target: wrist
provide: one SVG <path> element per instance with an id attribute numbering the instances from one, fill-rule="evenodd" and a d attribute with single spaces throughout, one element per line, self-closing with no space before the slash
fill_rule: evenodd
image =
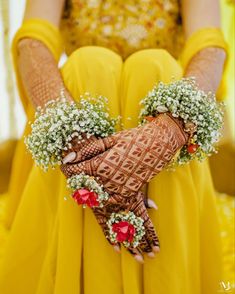
<path id="1" fill-rule="evenodd" d="M 190 79 L 183 79 L 166 85 L 161 82 L 153 88 L 142 101 L 144 107 L 141 112 L 142 123 L 146 121 L 145 117 L 150 116 L 157 117 L 163 113 L 171 113 L 171 117 L 175 119 L 180 128 L 184 130 L 184 134 L 187 134 L 188 139 L 180 151 L 180 155 L 177 159 L 178 164 L 183 164 L 193 159 L 197 159 L 201 160 L 215 151 L 214 144 L 218 142 L 223 122 L 223 107 L 221 103 L 217 104 L 214 96 L 210 93 L 207 94 L 201 90 L 198 89 L 194 80 Z M 181 120 L 183 126 L 179 124 Z"/>

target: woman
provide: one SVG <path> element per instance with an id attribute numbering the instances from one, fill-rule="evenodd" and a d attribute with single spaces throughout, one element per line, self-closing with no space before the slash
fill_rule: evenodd
<path id="1" fill-rule="evenodd" d="M 44 173 L 36 167 L 31 167 L 29 156 L 25 154 L 21 145 L 15 163 L 15 174 L 20 174 L 24 164 L 21 179 L 17 175 L 13 188 L 19 196 L 11 197 L 9 209 L 9 224 L 17 209 L 1 271 L 0 285 L 1 293 L 107 293 L 111 292 L 116 293 L 216 293 L 220 277 L 220 246 L 213 188 L 207 162 L 200 163 L 194 162 L 186 166 L 178 167 L 175 172 L 163 171 L 148 184 L 148 196 L 158 204 L 159 210 L 149 212 L 161 241 L 161 252 L 151 259 L 146 256 L 139 255 L 137 260 L 144 261 L 144 265 L 139 264 L 124 248 L 119 255 L 112 248 L 105 239 L 90 210 L 83 210 L 71 200 L 63 200 L 67 194 L 64 177 L 59 170 Z M 201 90 L 216 92 L 220 82 L 225 58 L 225 45 L 220 31 L 219 8 L 218 1 L 211 0 L 175 1 L 69 1 L 65 3 L 61 0 L 46 1 L 30 0 L 27 5 L 23 24 L 14 39 L 13 52 L 21 98 L 29 117 L 32 117 L 33 107 L 42 106 L 49 100 L 59 97 L 62 88 L 68 100 L 77 99 L 86 91 L 103 95 L 109 98 L 110 115 L 115 116 L 121 114 L 125 129 L 137 126 L 140 107 L 139 102 L 158 80 L 169 82 L 172 78 L 179 79 L 183 76 L 194 76 Z M 57 65 L 63 47 L 58 28 L 64 8 L 61 26 L 67 53 L 71 54 L 60 72 Z M 183 48 L 183 35 L 181 31 L 181 17 L 186 41 Z M 181 65 L 171 55 L 177 58 L 181 55 Z"/>

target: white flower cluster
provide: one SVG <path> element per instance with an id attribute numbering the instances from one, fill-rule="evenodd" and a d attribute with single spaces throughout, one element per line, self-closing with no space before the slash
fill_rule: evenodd
<path id="1" fill-rule="evenodd" d="M 215 96 L 211 93 L 206 94 L 204 91 L 198 89 L 193 78 L 183 78 L 183 79 L 166 84 L 159 82 L 147 95 L 141 102 L 143 108 L 140 113 L 141 124 L 146 122 L 145 117 L 148 116 L 156 116 L 160 113 L 166 112 L 170 112 L 174 118 L 181 118 L 186 126 L 187 123 L 192 123 L 196 126 L 196 130 L 191 139 L 192 143 L 199 145 L 199 147 L 196 152 L 192 154 L 187 151 L 187 145 L 183 146 L 176 161 L 177 164 L 183 164 L 195 158 L 201 160 L 215 151 L 215 147 L 214 144 L 218 142 L 221 135 L 221 130 L 223 126 L 223 115 L 224 103 L 217 103 Z"/>
<path id="2" fill-rule="evenodd" d="M 109 230 L 109 237 L 111 242 L 115 244 L 117 243 L 117 233 L 113 231 L 112 226 L 113 224 L 118 223 L 121 221 L 125 221 L 133 225 L 135 229 L 135 233 L 134 238 L 132 242 L 124 241 L 123 244 L 127 248 L 131 246 L 135 248 L 138 246 L 142 238 L 145 234 L 144 221 L 141 217 L 137 217 L 133 212 L 122 212 L 118 213 L 112 213 L 109 220 L 108 219 L 107 223 Z"/>
<path id="3" fill-rule="evenodd" d="M 74 191 L 83 188 L 85 188 L 92 192 L 94 192 L 98 195 L 99 207 L 103 207 L 103 203 L 109 199 L 109 194 L 103 190 L 103 185 L 98 184 L 94 177 L 85 174 L 85 173 L 81 173 L 77 175 L 75 175 L 67 179 L 67 183 L 68 187 Z"/>
<path id="4" fill-rule="evenodd" d="M 94 135 L 97 137 L 105 137 L 113 133 L 114 133 L 117 119 L 111 119 L 108 113 L 107 100 L 102 96 L 98 96 L 92 97 L 90 93 L 85 93 L 81 98 L 79 102 L 69 102 L 64 99 L 59 99 L 55 101 L 51 101 L 46 105 L 45 109 L 38 108 L 35 117 L 35 121 L 31 126 L 32 130 L 30 135 L 25 140 L 27 148 L 31 153 L 37 165 L 41 166 L 46 171 L 50 165 L 52 168 L 61 163 L 63 150 L 67 150 L 67 149 L 72 138 L 71 134 L 76 130 L 80 135 L 78 139 L 82 139 L 81 133 L 85 133 L 87 137 Z"/>

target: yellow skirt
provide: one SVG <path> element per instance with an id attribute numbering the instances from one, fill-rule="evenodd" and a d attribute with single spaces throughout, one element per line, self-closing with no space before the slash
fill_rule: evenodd
<path id="1" fill-rule="evenodd" d="M 11 197 L 11 202 L 16 204 L 8 211 L 12 219 L 17 208 L 3 261 L 1 266 L 0 281 L 0 294 L 7 294 L 102 294 L 200 294 L 215 294 L 219 284 L 221 265 L 219 230 L 216 212 L 215 195 L 207 162 L 200 163 L 194 162 L 189 165 L 178 167 L 174 172 L 164 171 L 152 180 L 148 187 L 148 195 L 158 204 L 159 210 L 149 212 L 159 235 L 161 246 L 161 251 L 154 260 L 146 258 L 143 266 L 139 264 L 123 248 L 121 254 L 116 253 L 107 242 L 90 209 L 83 209 L 71 199 L 65 185 L 65 178 L 59 170 L 52 170 L 46 173 L 31 165 L 29 155 L 24 155 L 27 160 L 23 163 L 23 148 L 21 145 L 21 157 L 15 160 L 15 192 L 18 184 L 23 196 Z M 76 100 L 85 92 L 105 95 L 109 100 L 110 112 L 112 116 L 122 115 L 125 128 L 135 127 L 138 122 L 139 102 L 159 79 L 167 83 L 173 78 L 179 79 L 182 75 L 182 70 L 178 63 L 165 50 L 147 49 L 133 54 L 124 63 L 119 55 L 107 49 L 99 47 L 83 47 L 74 52 L 61 70 L 66 86 Z"/>

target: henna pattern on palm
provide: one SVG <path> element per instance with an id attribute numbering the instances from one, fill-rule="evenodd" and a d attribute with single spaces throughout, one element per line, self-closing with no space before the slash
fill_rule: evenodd
<path id="1" fill-rule="evenodd" d="M 152 246 L 159 246 L 158 238 L 153 225 L 148 215 L 144 202 L 143 193 L 139 190 L 162 170 L 175 154 L 187 141 L 187 137 L 179 120 L 173 118 L 167 114 L 161 114 L 157 118 L 143 126 L 121 132 L 109 137 L 109 140 L 104 143 L 105 139 L 94 140 L 91 145 L 86 145 L 81 148 L 77 156 L 82 162 L 65 164 L 61 166 L 62 171 L 67 177 L 84 172 L 89 175 L 96 177 L 97 181 L 104 185 L 105 190 L 109 193 L 110 197 L 103 208 L 93 208 L 93 212 L 107 237 L 107 227 L 106 222 L 112 212 L 118 212 L 122 210 L 132 211 L 138 216 L 144 219 L 144 223 L 146 234 L 141 241 L 138 250 L 145 252 L 152 252 Z M 91 155 L 94 150 L 103 152 L 89 160 L 84 160 Z M 135 249 L 129 248 L 130 252 L 135 253 Z M 104 152 L 104 149 L 109 149 Z"/>

